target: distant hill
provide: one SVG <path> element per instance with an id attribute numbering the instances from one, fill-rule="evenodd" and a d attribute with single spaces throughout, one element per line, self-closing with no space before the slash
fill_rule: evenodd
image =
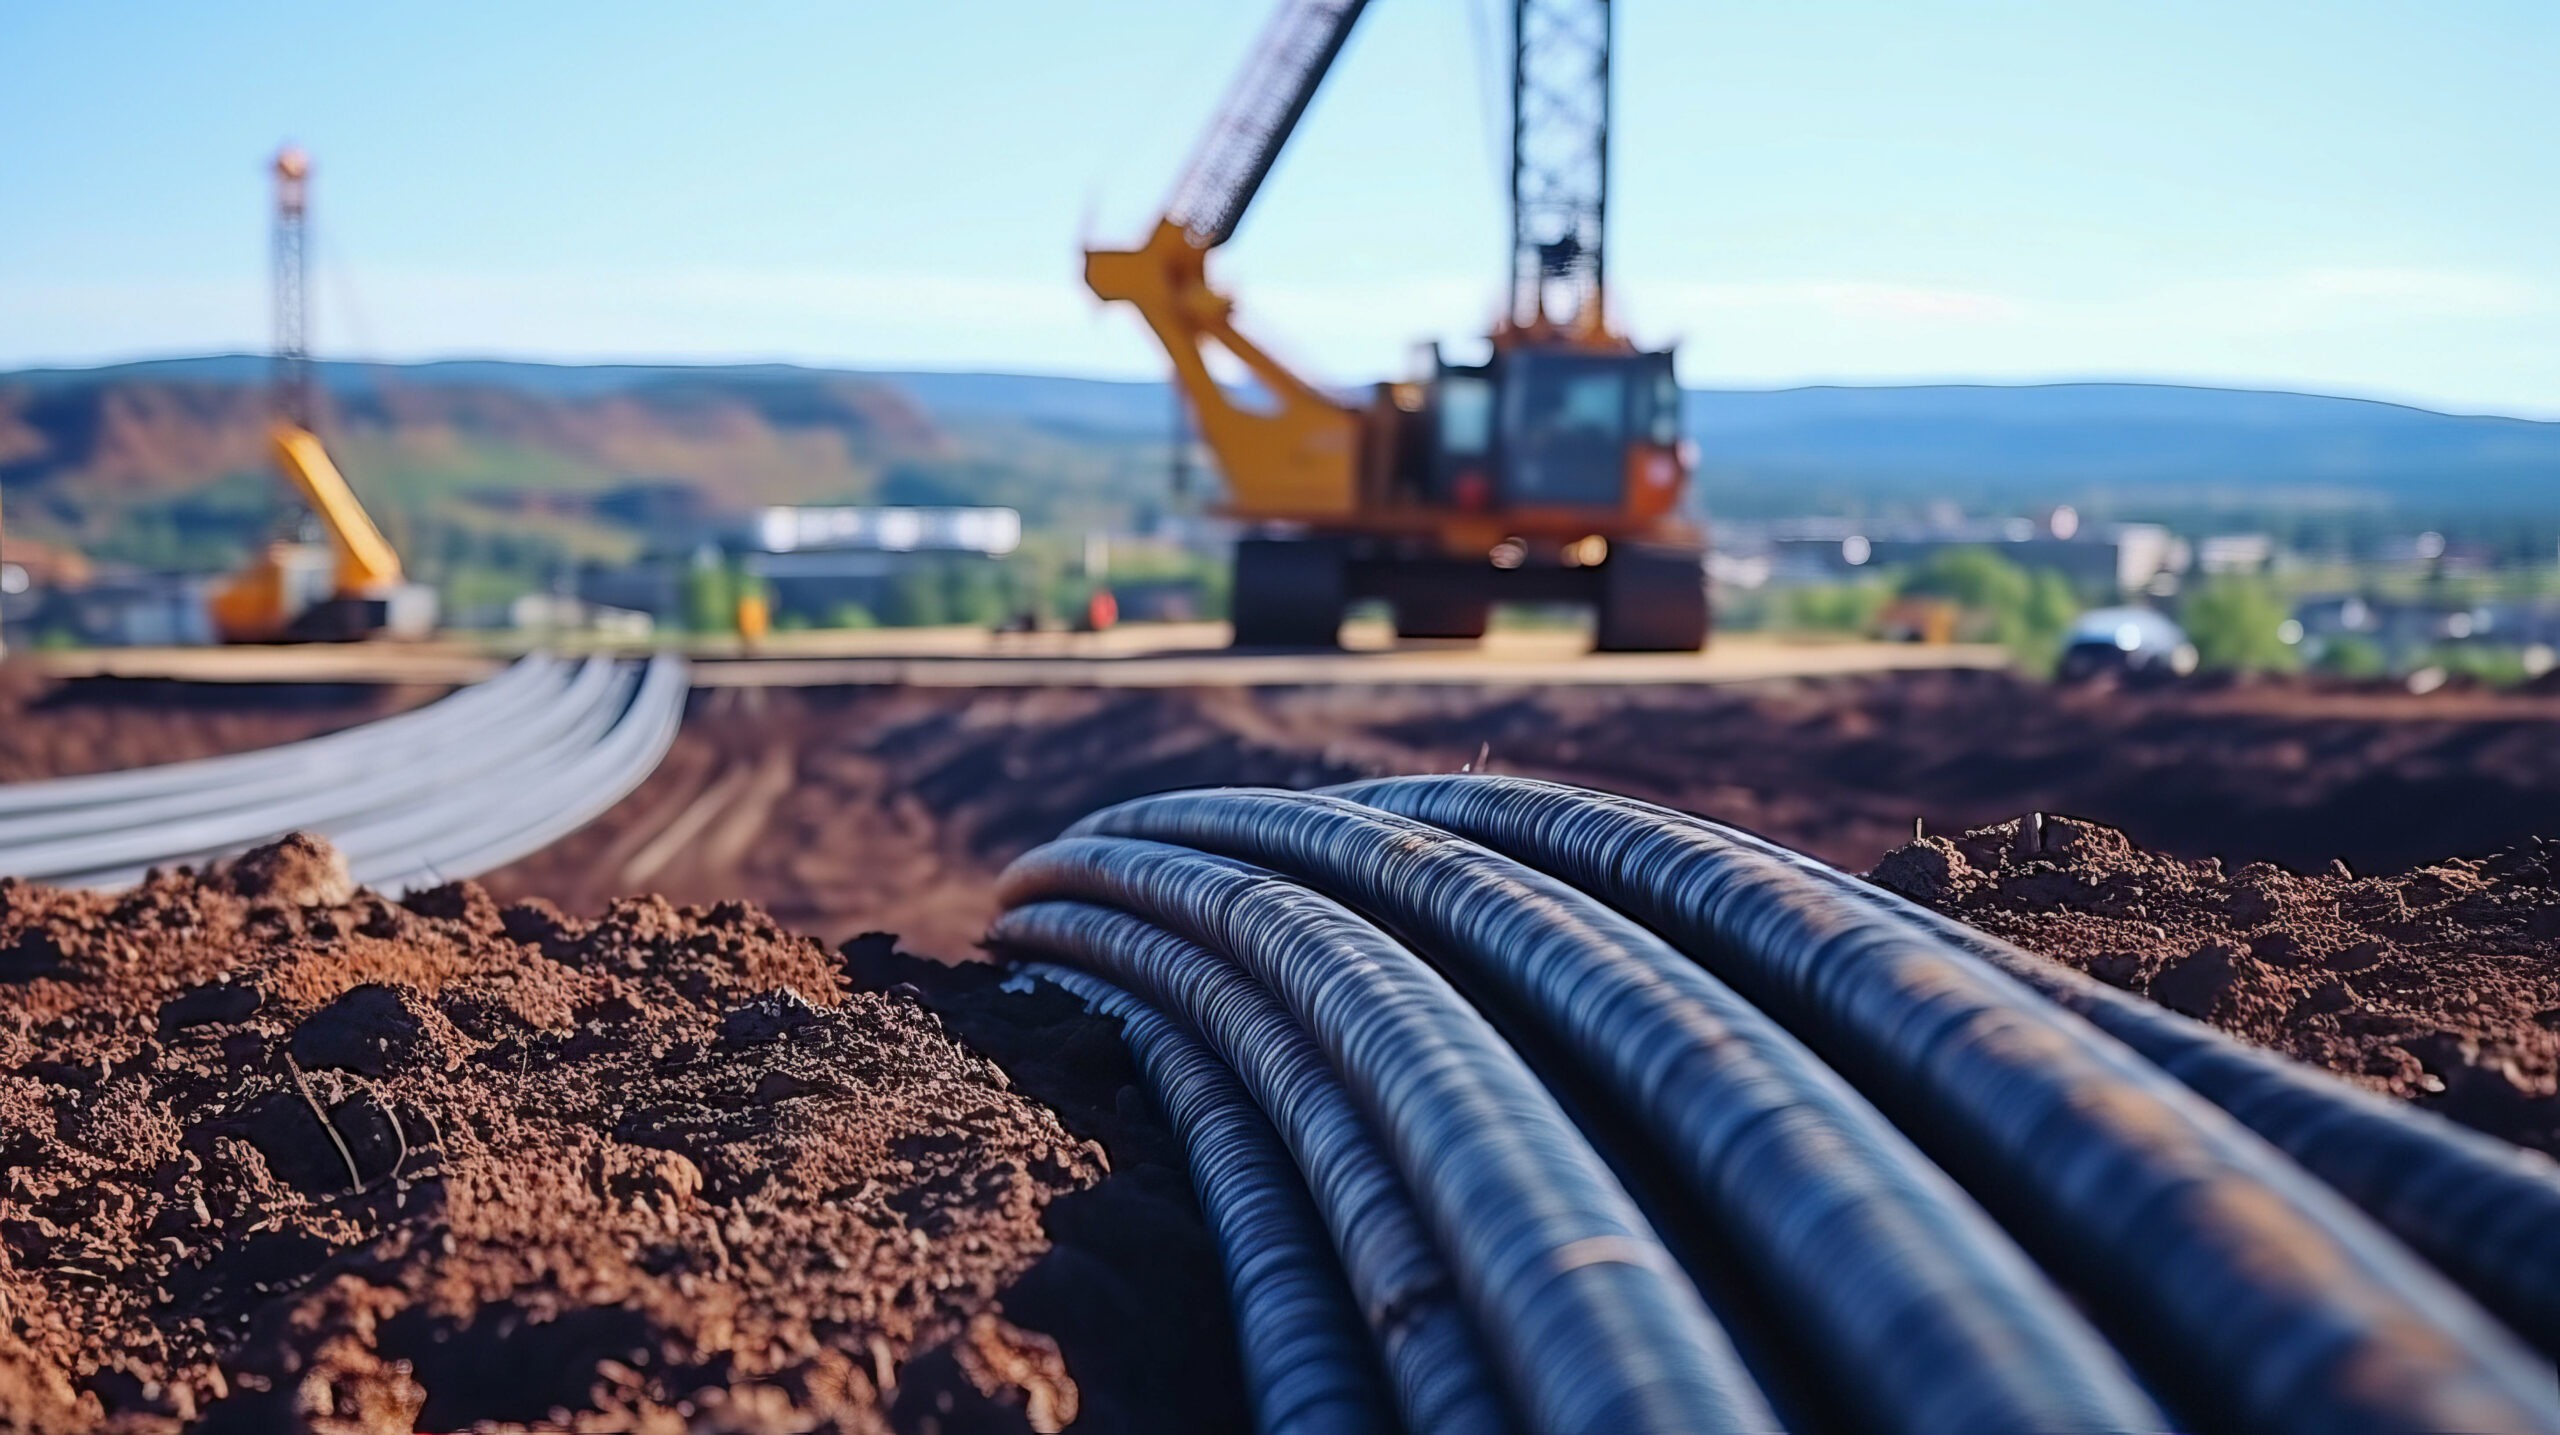
<path id="1" fill-rule="evenodd" d="M 491 388 L 564 399 L 590 399 L 683 381 L 705 381 L 745 389 L 837 379 L 894 388 L 938 420 L 1001 419 L 1100 435 L 1161 438 L 1171 421 L 1172 397 L 1165 383 L 975 372 L 830 370 L 791 365 L 570 365 L 501 360 L 460 359 L 389 365 L 326 361 L 315 364 L 315 374 L 326 390 L 345 397 L 373 394 L 385 389 Z M 88 369 L 42 369 L 0 374 L 0 385 L 45 390 L 136 383 L 175 382 L 251 386 L 267 383 L 272 363 L 265 355 L 228 354 L 149 360 Z"/>
<path id="2" fill-rule="evenodd" d="M 1137 521 L 1163 499 L 1163 452 L 1174 409 L 1165 384 L 1011 374 L 837 371 L 790 366 L 565 365 L 454 359 L 413 365 L 320 364 L 325 430 L 358 487 L 414 538 L 469 558 L 477 541 L 560 558 L 627 551 L 643 539 L 644 518 L 778 501 L 996 502 L 1018 505 L 1035 523 L 1070 528 Z M 2125 515 L 2205 507 L 2560 517 L 2560 423 L 2441 413 L 2368 400 L 2140 383 L 1695 391 L 1686 398 L 1709 508 L 1732 516 L 1853 511 L 1947 500 L 1985 508 L 2067 501 Z M 0 486 L 19 531 L 138 561 L 216 563 L 254 539 L 275 506 L 259 443 L 267 359 L 219 355 L 0 375 Z"/>
<path id="3" fill-rule="evenodd" d="M 1966 502 L 2102 501 L 2110 506 L 2277 506 L 2292 502 L 2356 503 L 2439 512 L 2560 514 L 2560 423 L 2487 416 L 2460 416 L 2376 401 L 2290 393 L 2160 385 L 2093 383 L 2019 386 L 1823 387 L 1761 392 L 1693 391 L 1686 400 L 1690 431 L 1701 446 L 1711 500 L 1771 497 L 1783 505 L 1948 498 Z"/>
<path id="4" fill-rule="evenodd" d="M 624 556 L 646 541 L 653 518 L 774 502 L 868 501 L 909 470 L 930 475 L 967 461 L 967 450 L 895 387 L 849 375 L 780 369 L 744 376 L 718 370 L 656 369 L 602 377 L 585 371 L 513 365 L 436 368 L 433 374 L 328 365 L 318 424 L 350 480 L 421 569 L 502 568 L 521 575 L 583 558 Z M 264 451 L 266 362 L 235 356 L 0 376 L 0 489 L 16 536 L 61 541 L 103 558 L 184 569 L 226 567 L 268 531 L 282 510 Z M 563 383 L 526 382 L 555 372 Z"/>

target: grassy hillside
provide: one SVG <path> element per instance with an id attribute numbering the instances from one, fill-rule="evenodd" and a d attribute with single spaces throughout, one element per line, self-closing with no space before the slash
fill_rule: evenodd
<path id="1" fill-rule="evenodd" d="M 1123 526 L 1142 517 L 1161 491 L 1161 444 L 1140 438 L 1055 431 L 997 408 L 937 419 L 891 381 L 786 367 L 671 369 L 457 363 L 398 368 L 322 365 L 320 429 L 345 473 L 421 576 L 478 599 L 526 588 L 574 562 L 625 558 L 671 523 L 773 502 L 1010 503 L 1042 526 Z M 243 355 L 0 376 L 0 487 L 14 532 L 69 544 L 104 559 L 209 571 L 234 565 L 275 523 L 282 497 L 263 455 L 266 362 Z"/>
<path id="2" fill-rule="evenodd" d="M 347 473 L 424 576 L 492 588 L 531 582 L 571 562 L 625 556 L 670 518 L 773 502 L 1001 503 L 1022 509 L 1033 528 L 1069 532 L 1142 523 L 1163 505 L 1172 402 L 1165 385 L 1024 375 L 821 371 L 790 366 L 582 366 L 460 360 L 401 366 L 321 364 L 322 430 Z M 1733 516 L 1908 511 L 1940 499 L 1993 510 L 2065 501 L 2111 516 L 2260 522 L 2472 525 L 2537 545 L 2560 521 L 2560 424 L 2451 415 L 2356 399 L 2154 385 L 2077 384 L 1692 392 L 1688 421 L 1703 453 L 1702 498 L 1711 511 Z M 208 569 L 226 566 L 262 535 L 278 507 L 261 448 L 266 360 L 233 354 L 0 376 L 0 483 L 16 530 L 114 559 Z"/>

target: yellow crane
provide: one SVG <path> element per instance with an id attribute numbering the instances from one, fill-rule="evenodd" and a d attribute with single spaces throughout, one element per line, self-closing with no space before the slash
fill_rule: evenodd
<path id="1" fill-rule="evenodd" d="M 1177 389 L 1228 482 L 1223 514 L 1240 522 L 1231 607 L 1238 645 L 1331 646 L 1348 602 L 1385 599 L 1402 637 L 1480 638 L 1493 602 L 1583 603 L 1596 610 L 1595 645 L 1605 650 L 1697 650 L 1709 625 L 1702 530 L 1682 513 L 1691 472 L 1671 351 L 1643 351 L 1610 327 L 1603 293 L 1611 22 L 1609 0 L 1513 0 L 1512 297 L 1483 364 L 1435 363 L 1428 377 L 1377 385 L 1365 404 L 1344 403 L 1295 373 L 1237 329 L 1231 300 L 1208 280 L 1208 255 L 1229 240 L 1365 7 L 1365 0 L 1286 0 L 1144 245 L 1086 252 L 1086 282 L 1100 298 L 1131 303 L 1170 354 Z M 1262 392 L 1248 403 L 1220 383 L 1210 364 L 1219 350 L 1234 357 Z"/>
<path id="2" fill-rule="evenodd" d="M 313 398 L 306 334 L 304 240 L 310 162 L 301 150 L 288 146 L 276 158 L 275 292 L 276 322 L 275 415 L 267 432 L 272 463 L 300 499 L 310 532 L 268 543 L 250 564 L 221 583 L 208 598 L 212 626 L 222 642 L 346 641 L 377 636 L 423 637 L 435 620 L 434 592 L 405 580 L 402 563 L 311 429 Z"/>

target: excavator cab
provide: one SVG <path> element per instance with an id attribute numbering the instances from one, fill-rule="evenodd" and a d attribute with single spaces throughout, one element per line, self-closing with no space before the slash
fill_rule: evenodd
<path id="1" fill-rule="evenodd" d="M 1461 512 L 1584 510 L 1610 523 L 1622 522 L 1624 512 L 1649 509 L 1642 499 L 1648 487 L 1670 487 L 1679 476 L 1680 398 L 1670 353 L 1610 352 L 1560 347 L 1504 351 L 1481 366 L 1440 365 L 1432 389 L 1432 467 L 1424 491 L 1433 499 Z"/>
<path id="2" fill-rule="evenodd" d="M 1688 476 L 1672 353 L 1585 343 L 1501 343 L 1482 365 L 1438 361 L 1425 379 L 1382 385 L 1360 415 L 1355 520 L 1314 515 L 1271 522 L 1237 501 L 1225 509 L 1249 525 L 1238 544 L 1231 609 L 1239 646 L 1329 646 L 1348 605 L 1365 599 L 1386 603 L 1400 639 L 1481 639 L 1496 602 L 1580 607 L 1593 611 L 1595 646 L 1604 651 L 1695 651 L 1709 624 L 1700 541 L 1679 511 Z"/>

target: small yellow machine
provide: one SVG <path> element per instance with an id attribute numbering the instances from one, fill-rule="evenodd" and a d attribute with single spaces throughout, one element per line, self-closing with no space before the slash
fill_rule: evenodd
<path id="1" fill-rule="evenodd" d="M 268 431 L 273 462 L 307 506 L 325 541 L 280 540 L 269 543 L 255 561 L 217 587 L 209 601 L 215 633 L 226 643 L 348 641 L 380 635 L 423 637 L 434 623 L 433 591 L 404 581 L 401 563 L 312 432 L 288 420 L 277 420 Z"/>
<path id="2" fill-rule="evenodd" d="M 433 590 L 405 582 L 401 562 L 312 431 L 313 396 L 306 336 L 304 242 L 310 160 L 298 148 L 286 147 L 276 158 L 277 210 L 275 231 L 276 409 L 268 434 L 272 461 L 305 508 L 301 534 L 269 543 L 248 567 L 223 582 L 208 599 L 215 635 L 229 643 L 348 641 L 377 636 L 423 637 L 436 618 Z"/>
<path id="3" fill-rule="evenodd" d="M 1596 610 L 1596 645 L 1605 650 L 1696 650 L 1709 623 L 1701 530 L 1681 512 L 1690 474 L 1672 353 L 1641 351 L 1609 326 L 1603 294 L 1611 23 L 1608 0 L 1514 0 L 1512 180 L 1513 268 L 1509 309 L 1482 364 L 1435 363 L 1427 377 L 1379 385 L 1365 404 L 1344 402 L 1304 380 L 1236 329 L 1230 300 L 1208 282 L 1208 253 L 1228 241 L 1365 7 L 1365 0 L 1286 0 L 1148 240 L 1137 249 L 1087 251 L 1086 280 L 1098 297 L 1132 304 L 1170 354 L 1177 388 L 1228 482 L 1224 514 L 1246 525 L 1237 547 L 1231 605 L 1238 645 L 1331 646 L 1350 600 L 1385 599 L 1401 637 L 1480 638 L 1494 601 L 1587 604 Z M 1219 350 L 1240 364 L 1260 393 L 1231 391 L 1210 369 Z"/>

